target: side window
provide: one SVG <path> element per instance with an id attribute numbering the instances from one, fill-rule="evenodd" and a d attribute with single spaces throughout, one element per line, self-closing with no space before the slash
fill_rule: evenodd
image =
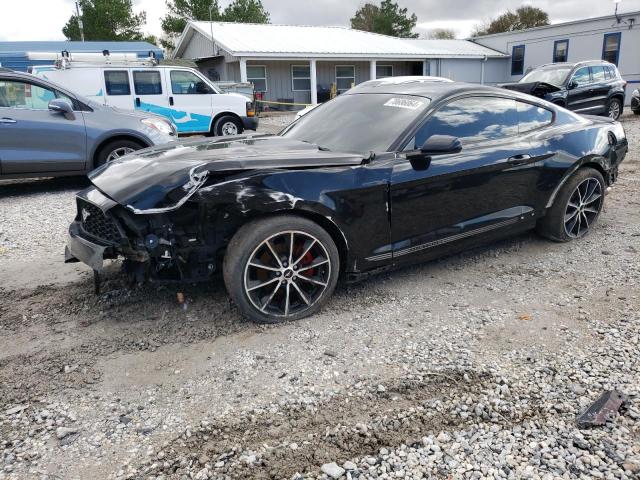
<path id="1" fill-rule="evenodd" d="M 451 135 L 457 137 L 464 143 L 496 139 L 518 134 L 518 119 L 515 100 L 511 99 L 495 97 L 466 97 L 451 102 L 441 107 L 418 131 L 413 142 L 413 148 L 420 148 L 427 139 L 433 135 Z"/>
<path id="2" fill-rule="evenodd" d="M 604 66 L 592 66 L 591 69 L 592 78 L 594 83 L 600 82 L 604 82 L 605 80 L 605 71 Z"/>
<path id="3" fill-rule="evenodd" d="M 567 62 L 568 56 L 568 52 L 569 40 L 558 40 L 554 42 L 553 63 L 563 62 Z"/>
<path id="4" fill-rule="evenodd" d="M 106 91 L 107 95 L 114 96 L 125 96 L 131 94 L 128 71 L 122 71 L 108 70 L 104 72 Z"/>
<path id="5" fill-rule="evenodd" d="M 582 67 L 575 72 L 571 80 L 576 83 L 577 86 L 581 86 L 589 84 L 590 80 L 589 67 Z"/>
<path id="6" fill-rule="evenodd" d="M 133 74 L 134 87 L 136 95 L 161 95 L 162 93 L 161 77 L 160 72 L 151 70 L 146 71 L 134 71 Z"/>
<path id="7" fill-rule="evenodd" d="M 292 91 L 311 91 L 310 66 L 306 65 L 291 65 L 292 73 Z"/>
<path id="8" fill-rule="evenodd" d="M 29 83 L 9 80 L 5 81 L 0 80 L 0 107 L 11 108 L 19 108 L 37 110 L 47 110 L 49 102 L 56 98 L 63 98 L 74 104 L 70 98 L 63 94 L 52 89 L 45 88 L 41 86 Z"/>
<path id="9" fill-rule="evenodd" d="M 522 133 L 550 124 L 552 122 L 553 116 L 552 112 L 544 108 L 535 105 L 517 101 L 517 108 L 519 127 L 519 132 Z"/>
<path id="10" fill-rule="evenodd" d="M 193 94 L 208 94 L 213 93 L 209 86 L 199 77 L 192 72 L 177 70 L 171 70 L 170 75 L 172 93 L 176 95 Z"/>

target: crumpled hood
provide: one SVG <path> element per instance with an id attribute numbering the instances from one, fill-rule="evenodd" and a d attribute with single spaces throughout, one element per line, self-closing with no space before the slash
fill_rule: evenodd
<path id="1" fill-rule="evenodd" d="M 549 93 L 561 90 L 561 88 L 557 86 L 548 83 L 542 82 L 525 82 L 527 83 L 515 82 L 517 83 L 512 83 L 498 84 L 499 87 L 524 93 L 542 98 Z"/>
<path id="2" fill-rule="evenodd" d="M 209 176 L 224 172 L 233 173 L 252 170 L 314 168 L 359 165 L 364 161 L 362 155 L 327 151 L 322 151 L 315 145 L 278 136 L 266 135 L 243 135 L 213 139 L 188 140 L 150 148 L 136 152 L 98 168 L 88 175 L 92 183 L 107 196 L 138 213 L 152 213 L 157 209 L 168 209 L 177 208 L 201 186 Z"/>

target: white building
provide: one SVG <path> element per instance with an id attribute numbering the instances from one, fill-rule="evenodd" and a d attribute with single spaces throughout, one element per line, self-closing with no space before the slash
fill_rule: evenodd
<path id="1" fill-rule="evenodd" d="M 629 104 L 631 91 L 640 85 L 640 28 L 637 24 L 640 20 L 640 12 L 626 13 L 556 24 L 519 31 L 502 33 L 477 37 L 471 40 L 479 44 L 499 51 L 511 56 L 510 62 L 501 65 L 502 71 L 496 73 L 503 76 L 504 81 L 518 81 L 528 70 L 543 64 L 562 61 L 573 62 L 597 59 L 603 59 L 616 64 L 623 78 L 628 81 L 626 100 Z"/>
<path id="2" fill-rule="evenodd" d="M 265 100 L 298 103 L 317 103 L 319 94 L 321 102 L 333 83 L 339 92 L 346 90 L 354 84 L 376 78 L 405 75 L 438 75 L 461 81 L 494 83 L 505 80 L 494 73 L 506 71 L 509 56 L 466 40 L 408 40 L 341 27 L 307 26 L 213 22 L 189 22 L 176 45 L 174 57 L 194 59 L 201 71 L 214 80 L 252 82 L 256 91 L 261 92 Z"/>

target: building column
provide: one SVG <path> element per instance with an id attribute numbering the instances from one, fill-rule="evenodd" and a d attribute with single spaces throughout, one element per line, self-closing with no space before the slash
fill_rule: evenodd
<path id="1" fill-rule="evenodd" d="M 427 59 L 423 60 L 422 71 L 423 72 L 422 74 L 423 76 L 427 76 L 429 73 L 429 64 Z"/>
<path id="2" fill-rule="evenodd" d="M 372 80 L 376 79 L 376 69 L 377 61 L 375 60 L 371 60 L 370 63 L 370 80 Z"/>
<path id="3" fill-rule="evenodd" d="M 317 98 L 317 78 L 316 59 L 310 59 L 310 76 L 311 104 L 315 105 L 318 103 Z"/>
<path id="4" fill-rule="evenodd" d="M 245 84 L 248 80 L 247 79 L 247 68 L 246 59 L 244 58 L 240 58 L 239 62 L 240 66 L 240 81 Z"/>

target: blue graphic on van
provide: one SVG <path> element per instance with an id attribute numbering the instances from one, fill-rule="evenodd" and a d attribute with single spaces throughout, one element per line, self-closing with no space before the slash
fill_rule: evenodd
<path id="1" fill-rule="evenodd" d="M 167 117 L 175 124 L 179 133 L 200 133 L 209 131 L 212 117 L 210 116 L 187 112 L 176 110 L 166 107 L 143 102 L 137 107 L 134 101 L 134 109 L 139 110 L 146 111 Z"/>
<path id="2" fill-rule="evenodd" d="M 104 95 L 103 90 L 102 87 L 96 95 L 94 96 L 99 97 L 105 96 Z"/>

